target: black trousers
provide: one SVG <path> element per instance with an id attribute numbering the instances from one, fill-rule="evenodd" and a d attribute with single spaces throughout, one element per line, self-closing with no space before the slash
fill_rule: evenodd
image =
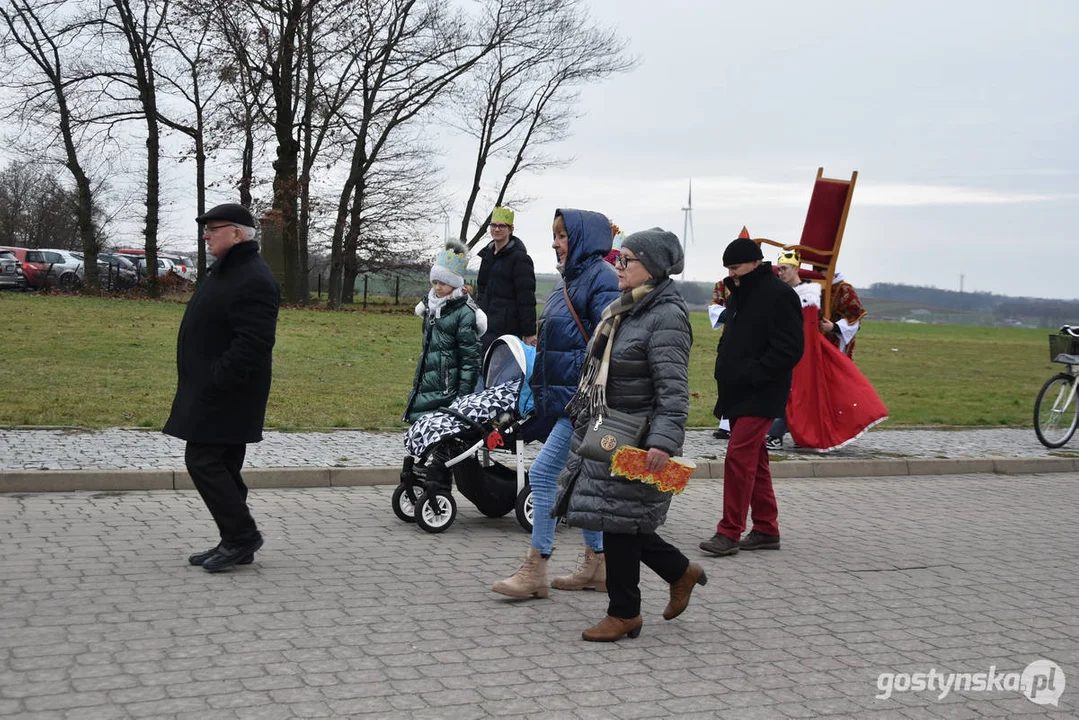
<path id="1" fill-rule="evenodd" d="M 688 569 L 689 561 L 679 550 L 656 534 L 618 534 L 604 531 L 603 538 L 607 577 L 607 588 L 609 599 L 608 616 L 625 619 L 634 618 L 640 615 L 641 601 L 640 588 L 640 567 L 642 562 L 668 583 L 673 583 L 682 577 Z"/>
<path id="2" fill-rule="evenodd" d="M 222 542 L 228 545 L 240 544 L 253 540 L 258 534 L 257 526 L 249 511 L 246 501 L 248 490 L 241 475 L 241 470 L 246 454 L 246 444 L 209 444 L 188 442 L 185 451 L 185 464 L 195 486 L 217 524 Z"/>

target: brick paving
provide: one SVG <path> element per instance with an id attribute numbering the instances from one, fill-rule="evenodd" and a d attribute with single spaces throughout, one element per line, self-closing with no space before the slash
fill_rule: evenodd
<path id="1" fill-rule="evenodd" d="M 706 566 L 711 582 L 696 592 L 687 613 L 671 623 L 660 619 L 667 587 L 647 570 L 642 574 L 645 624 L 640 638 L 609 645 L 582 643 L 579 632 L 605 614 L 605 595 L 552 591 L 549 600 L 510 601 L 489 593 L 489 583 L 515 570 L 529 542 L 512 517 L 486 519 L 461 497 L 458 521 L 443 535 L 430 535 L 396 519 L 390 508 L 390 486 L 252 491 L 251 504 L 268 542 L 254 564 L 215 576 L 186 565 L 186 554 L 211 544 L 212 525 L 198 496 L 190 491 L 0 494 L 0 717 L 25 719 L 484 718 L 883 718 L 1076 717 L 1079 704 L 1079 571 L 1073 557 L 1078 540 L 1079 475 L 1057 473 L 1026 476 L 974 475 L 925 477 L 777 480 L 784 550 L 705 558 L 695 545 L 712 532 L 721 495 L 718 482 L 696 481 L 675 501 L 662 534 Z M 1054 661 L 1070 681 L 1057 706 L 1033 704 L 1018 692 L 898 692 L 877 700 L 880 673 L 1020 671 L 1039 658 Z M 570 571 L 577 554 L 577 532 L 561 530 L 552 570 Z"/>

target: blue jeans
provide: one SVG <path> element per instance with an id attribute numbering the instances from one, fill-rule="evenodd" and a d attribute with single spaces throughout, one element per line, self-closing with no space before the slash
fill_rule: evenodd
<path id="1" fill-rule="evenodd" d="M 557 480 L 567 461 L 573 429 L 571 421 L 567 418 L 559 418 L 530 468 L 529 479 L 532 492 L 534 511 L 532 538 L 532 546 L 543 555 L 549 555 L 553 548 L 557 520 L 550 517 L 557 491 Z M 584 541 L 594 552 L 603 552 L 603 535 L 601 531 L 582 530 Z"/>

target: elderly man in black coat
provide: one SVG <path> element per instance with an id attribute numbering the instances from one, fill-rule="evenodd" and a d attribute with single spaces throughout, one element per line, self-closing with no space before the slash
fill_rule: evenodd
<path id="1" fill-rule="evenodd" d="M 189 474 L 218 526 L 221 542 L 212 549 L 189 556 L 189 562 L 213 573 L 251 561 L 264 542 L 246 504 L 247 488 L 241 475 L 247 443 L 261 441 L 271 378 L 271 365 L 280 297 L 278 285 L 255 240 L 255 222 L 251 212 L 239 204 L 223 204 L 198 217 L 209 252 L 216 260 L 188 303 L 178 332 L 177 355 L 178 388 L 164 433 L 186 440 L 185 463 Z"/>
<path id="2" fill-rule="evenodd" d="M 804 352 L 804 335 L 801 303 L 794 290 L 775 276 L 757 244 L 748 238 L 739 238 L 729 244 L 724 253 L 723 262 L 729 273 L 724 282 L 730 292 L 726 308 L 725 325 L 716 365 L 721 415 L 731 419 L 730 438 L 725 459 L 723 516 L 713 537 L 700 543 L 700 549 L 718 556 L 732 555 L 741 550 L 780 549 L 778 510 L 773 489 L 765 437 L 774 417 L 782 416 L 790 393 L 793 369 Z M 745 538 L 741 537 L 751 507 L 753 528 Z"/>

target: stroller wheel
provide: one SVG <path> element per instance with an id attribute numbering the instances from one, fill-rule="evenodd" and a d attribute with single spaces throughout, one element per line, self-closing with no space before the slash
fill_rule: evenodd
<path id="1" fill-rule="evenodd" d="M 457 511 L 456 503 L 451 494 L 442 490 L 437 490 L 432 493 L 425 492 L 418 497 L 416 503 L 415 518 L 416 524 L 428 533 L 441 533 L 448 529 L 455 519 Z"/>
<path id="2" fill-rule="evenodd" d="M 533 528 L 534 511 L 532 491 L 530 485 L 526 485 L 518 495 L 516 502 L 515 511 L 518 522 L 526 531 L 531 532 Z"/>
<path id="3" fill-rule="evenodd" d="M 416 502 L 422 491 L 415 487 L 403 484 L 399 484 L 392 494 L 392 505 L 394 512 L 400 520 L 411 523 L 415 521 Z"/>

